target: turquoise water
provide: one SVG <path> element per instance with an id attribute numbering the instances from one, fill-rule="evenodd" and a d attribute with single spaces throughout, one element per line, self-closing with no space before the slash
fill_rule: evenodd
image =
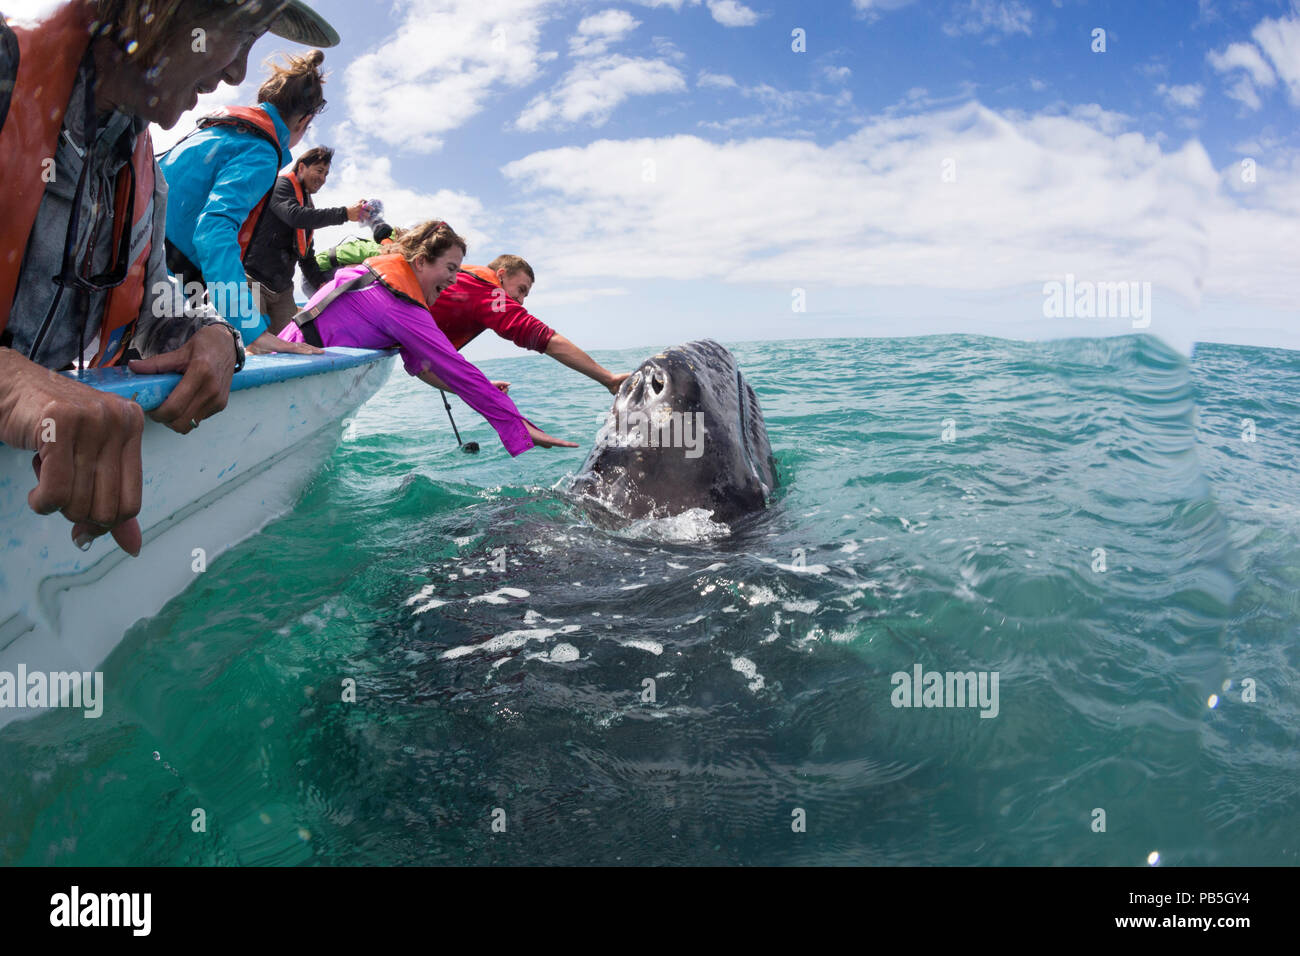
<path id="1" fill-rule="evenodd" d="M 400 372 L 355 418 L 330 462 L 294 512 L 222 557 L 156 618 L 136 625 L 104 667 L 108 701 L 98 722 L 58 710 L 0 732 L 0 861 L 11 864 L 583 864 L 1145 864 L 1153 851 L 1165 865 L 1296 863 L 1300 835 L 1300 642 L 1299 353 L 1203 346 L 1189 363 L 1148 337 L 1025 344 L 972 336 L 747 344 L 733 349 L 762 402 L 784 485 L 772 509 L 728 534 L 692 518 L 609 528 L 563 494 L 610 402 L 598 387 L 540 357 L 482 362 L 533 419 L 584 448 L 507 456 L 486 426 L 458 404 L 458 425 L 485 449 L 476 457 L 456 451 L 438 395 Z M 924 670 L 998 673 L 998 715 L 982 719 L 979 708 L 894 707 L 892 673 Z M 668 342 L 598 358 L 626 369 Z M 344 680 L 356 681 L 356 702 L 341 700 Z M 204 810 L 206 832 L 193 832 L 194 809 Z"/>

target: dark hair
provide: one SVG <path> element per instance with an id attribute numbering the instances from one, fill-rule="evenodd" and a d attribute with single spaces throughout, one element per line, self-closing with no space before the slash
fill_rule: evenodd
<path id="1" fill-rule="evenodd" d="M 314 49 L 303 55 L 285 55 L 288 65 L 267 61 L 272 73 L 258 90 L 257 103 L 269 103 L 275 106 L 286 123 L 305 115 L 315 115 L 323 109 L 326 103 L 323 93 L 324 74 L 318 69 L 324 58 L 323 51 Z"/>
<path id="2" fill-rule="evenodd" d="M 320 164 L 330 165 L 335 151 L 330 147 L 318 146 L 306 151 L 297 158 L 293 167 L 295 171 L 301 166 L 312 166 Z"/>
<path id="3" fill-rule="evenodd" d="M 536 278 L 532 267 L 522 258 L 516 255 L 504 254 L 495 258 L 487 267 L 494 272 L 503 268 L 507 275 L 521 271 L 526 273 L 532 282 L 536 282 Z"/>
<path id="4" fill-rule="evenodd" d="M 402 253 L 409 262 L 421 257 L 428 261 L 432 261 L 454 245 L 459 246 L 463 253 L 467 253 L 467 243 L 445 221 L 431 220 L 402 231 L 399 239 L 395 229 L 393 236 L 395 251 Z"/>

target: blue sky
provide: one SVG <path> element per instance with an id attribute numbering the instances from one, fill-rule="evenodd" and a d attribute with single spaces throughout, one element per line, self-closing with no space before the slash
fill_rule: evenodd
<path id="1" fill-rule="evenodd" d="M 395 224 L 445 217 L 470 239 L 470 263 L 510 250 L 530 259 L 539 276 L 528 306 L 587 348 L 660 346 L 705 334 L 725 340 L 964 331 L 1029 338 L 1130 332 L 1129 318 L 1066 319 L 1044 315 L 1044 282 L 1057 281 L 1151 283 L 1150 331 L 1182 346 L 1199 339 L 1300 347 L 1294 280 L 1300 243 L 1300 0 L 820 0 L 814 4 L 751 0 L 401 0 L 318 0 L 314 6 L 338 28 L 344 43 L 327 52 L 329 106 L 302 145 L 329 144 L 339 150 L 321 205 L 380 197 Z M 255 46 L 246 84 L 206 96 L 198 108 L 253 99 L 264 58 L 291 45 L 269 35 Z M 471 358 L 515 354 L 507 343 L 485 337 L 470 347 Z M 164 146 L 193 123 L 189 115 L 171 132 L 154 131 Z M 318 247 L 356 231 L 341 228 L 318 233 Z M 793 50 L 795 29 L 804 30 L 806 51 Z"/>

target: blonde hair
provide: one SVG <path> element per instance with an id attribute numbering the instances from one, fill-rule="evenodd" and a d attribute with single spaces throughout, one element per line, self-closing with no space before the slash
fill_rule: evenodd
<path id="1" fill-rule="evenodd" d="M 403 254 L 409 262 L 421 257 L 428 261 L 433 261 L 454 245 L 459 247 L 464 255 L 467 251 L 467 243 L 446 222 L 438 220 L 430 220 L 403 231 L 399 239 L 396 229 L 393 236 L 395 250 Z"/>
<path id="2" fill-rule="evenodd" d="M 325 56 L 321 50 L 314 49 L 303 55 L 282 54 L 286 61 L 285 65 L 268 59 L 266 64 L 272 72 L 259 88 L 257 102 L 273 104 L 286 122 L 304 115 L 315 115 L 323 109 L 326 103 L 322 89 L 325 78 L 319 67 Z"/>

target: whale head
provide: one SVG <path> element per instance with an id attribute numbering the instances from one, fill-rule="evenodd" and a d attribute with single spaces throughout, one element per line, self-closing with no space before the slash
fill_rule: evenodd
<path id="1" fill-rule="evenodd" d="M 715 521 L 727 522 L 765 507 L 778 482 L 765 423 L 756 395 L 738 368 L 733 353 L 713 340 L 700 340 L 672 348 L 645 359 L 621 386 L 585 464 L 574 481 L 574 491 L 595 498 L 625 517 L 669 516 L 696 508 L 712 511 Z"/>

